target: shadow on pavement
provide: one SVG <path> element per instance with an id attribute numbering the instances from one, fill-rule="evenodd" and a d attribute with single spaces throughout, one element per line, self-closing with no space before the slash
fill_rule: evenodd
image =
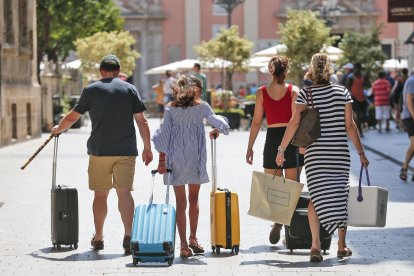
<path id="1" fill-rule="evenodd" d="M 58 255 L 61 253 L 66 253 L 71 251 L 78 252 L 74 249 L 70 249 L 68 246 L 59 250 L 52 247 L 43 248 L 28 255 L 38 259 L 42 259 L 52 261 L 89 261 L 104 260 L 108 260 L 127 256 L 124 254 L 102 254 L 96 251 L 92 250 L 87 251 L 80 253 L 75 253 L 71 255 L 62 258 Z"/>

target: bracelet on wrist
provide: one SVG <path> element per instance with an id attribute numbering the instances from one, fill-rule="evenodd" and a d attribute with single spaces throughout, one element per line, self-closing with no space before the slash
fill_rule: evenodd
<path id="1" fill-rule="evenodd" d="M 279 146 L 278 149 L 278 151 L 286 152 L 284 151 L 287 149 L 281 146 Z"/>
<path id="2" fill-rule="evenodd" d="M 159 161 L 165 161 L 165 159 L 159 159 Z"/>
<path id="3" fill-rule="evenodd" d="M 360 156 L 365 155 L 364 151 L 360 152 L 357 154 Z"/>

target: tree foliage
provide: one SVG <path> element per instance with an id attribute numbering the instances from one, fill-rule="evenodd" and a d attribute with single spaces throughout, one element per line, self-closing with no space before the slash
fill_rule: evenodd
<path id="1" fill-rule="evenodd" d="M 341 66 L 342 65 L 348 63 L 360 63 L 364 69 L 364 74 L 369 78 L 370 78 L 377 74 L 386 58 L 385 53 L 381 50 L 380 45 L 381 45 L 380 36 L 383 26 L 381 25 L 374 25 L 368 33 L 364 34 L 359 33 L 350 31 L 346 32 L 342 40 L 339 44 L 339 48 L 343 50 L 343 55 L 339 62 Z"/>
<path id="2" fill-rule="evenodd" d="M 227 29 L 223 29 L 218 33 L 216 37 L 206 42 L 202 42 L 202 44 L 194 47 L 195 50 L 201 59 L 205 61 L 213 62 L 218 58 L 231 63 L 225 68 L 226 76 L 226 85 L 227 89 L 232 90 L 232 77 L 235 72 L 247 72 L 246 60 L 250 58 L 252 48 L 254 44 L 247 39 L 239 37 L 239 31 L 237 26 L 234 25 Z"/>
<path id="3" fill-rule="evenodd" d="M 120 9 L 116 6 L 112 0 L 37 0 L 37 29 L 38 55 L 39 61 L 46 54 L 48 59 L 56 62 L 58 59 L 62 60 L 67 57 L 69 51 L 74 49 L 74 41 L 78 38 L 86 37 L 100 31 L 105 31 L 122 30 L 123 26 L 123 20 L 120 15 Z"/>
<path id="4" fill-rule="evenodd" d="M 127 31 L 115 32 L 99 32 L 89 37 L 77 39 L 75 42 L 77 56 L 80 58 L 82 64 L 81 66 L 83 71 L 86 75 L 95 76 L 99 73 L 95 64 L 99 64 L 103 56 L 110 54 L 115 54 L 120 59 L 121 65 L 121 71 L 127 75 L 131 75 L 134 68 L 136 59 L 140 56 L 138 52 L 131 47 L 136 43 L 134 37 Z"/>
<path id="5" fill-rule="evenodd" d="M 330 37 L 330 28 L 325 25 L 324 21 L 318 18 L 316 13 L 309 10 L 288 10 L 287 15 L 287 21 L 283 24 L 279 24 L 279 33 L 281 36 L 281 42 L 287 46 L 287 50 L 285 54 L 291 61 L 290 78 L 298 85 L 300 85 L 303 78 L 303 73 L 302 66 L 309 63 L 312 55 L 319 52 L 324 45 L 329 46 L 334 42 L 337 37 Z"/>

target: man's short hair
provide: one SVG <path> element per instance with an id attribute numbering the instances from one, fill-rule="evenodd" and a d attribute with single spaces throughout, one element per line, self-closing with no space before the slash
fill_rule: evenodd
<path id="1" fill-rule="evenodd" d="M 381 70 L 378 74 L 378 76 L 381 80 L 381 78 L 385 78 L 386 76 L 386 72 L 382 71 Z"/>
<path id="2" fill-rule="evenodd" d="M 115 71 L 120 70 L 120 61 L 117 56 L 113 55 L 114 54 L 110 54 L 103 57 L 100 63 L 100 69 L 106 71 L 111 72 Z"/>
<path id="3" fill-rule="evenodd" d="M 199 71 L 201 69 L 201 65 L 198 63 L 194 63 L 194 67 L 198 68 Z"/>

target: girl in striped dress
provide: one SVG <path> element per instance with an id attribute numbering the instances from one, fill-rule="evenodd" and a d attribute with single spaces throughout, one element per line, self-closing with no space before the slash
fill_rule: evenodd
<path id="1" fill-rule="evenodd" d="M 173 87 L 173 94 L 174 100 L 165 107 L 164 120 L 159 129 L 154 133 L 153 140 L 155 148 L 159 153 L 159 159 L 158 170 L 161 174 L 165 173 L 167 168 L 172 169 L 170 177 L 170 184 L 173 186 L 176 198 L 176 220 L 181 243 L 180 256 L 186 258 L 193 254 L 204 253 L 203 247 L 198 243 L 196 234 L 197 228 L 199 211 L 198 200 L 200 185 L 209 182 L 206 166 L 206 143 L 204 123 L 205 118 L 215 129 L 210 132 L 210 138 L 220 133 L 228 134 L 229 127 L 227 119 L 221 116 L 215 115 L 210 105 L 200 99 L 202 91 L 202 85 L 200 80 L 194 76 L 182 75 Z M 185 184 L 188 184 L 188 190 L 190 233 L 188 244 L 186 240 L 186 212 L 187 202 Z M 163 180 L 166 181 L 166 175 Z"/>
<path id="2" fill-rule="evenodd" d="M 310 87 L 314 105 L 320 113 L 321 136 L 312 144 L 306 148 L 305 157 L 305 169 L 311 200 L 308 207 L 309 211 L 309 220 L 312 236 L 312 244 L 310 256 L 310 261 L 318 262 L 322 261 L 320 235 L 319 237 L 320 224 L 331 234 L 339 227 L 339 235 L 337 257 L 346 257 L 352 255 L 352 251 L 346 246 L 347 208 L 349 181 L 350 157 L 347 139 L 347 134 L 358 152 L 361 164 L 367 168 L 369 163 L 364 153 L 357 128 L 353 120 L 352 107 L 352 99 L 349 92 L 345 87 L 329 83 L 330 76 L 333 72 L 329 59 L 326 54 L 315 54 L 312 58 L 309 69 L 305 77 L 314 84 Z M 276 157 L 276 162 L 279 166 L 284 163 L 284 151 L 292 139 L 299 125 L 300 115 L 306 108 L 306 91 L 302 88 L 297 99 L 295 112 L 287 128 Z"/>

